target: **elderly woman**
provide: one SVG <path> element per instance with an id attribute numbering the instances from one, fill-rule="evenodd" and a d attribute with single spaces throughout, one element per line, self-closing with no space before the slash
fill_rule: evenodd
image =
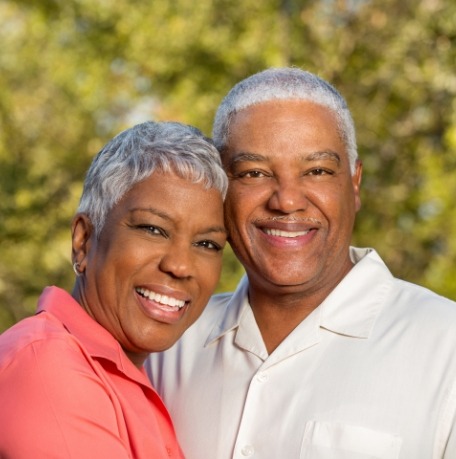
<path id="1" fill-rule="evenodd" d="M 222 253 L 226 240 L 222 207 L 227 184 L 216 149 L 194 128 L 176 123 L 159 123 L 149 122 L 134 127 L 120 134 L 105 146 L 94 160 L 88 172 L 79 208 L 72 225 L 72 254 L 76 279 L 72 295 L 56 287 L 47 287 L 40 297 L 36 315 L 20 322 L 0 336 L 0 457 L 17 459 L 64 458 L 136 458 L 153 459 L 182 457 L 167 410 L 149 382 L 142 367 L 147 354 L 169 348 L 199 316 L 215 287 L 220 274 Z"/>

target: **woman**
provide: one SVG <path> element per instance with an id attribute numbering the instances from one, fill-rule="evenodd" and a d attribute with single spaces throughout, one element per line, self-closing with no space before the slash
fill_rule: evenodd
<path id="1" fill-rule="evenodd" d="M 72 224 L 72 252 L 76 281 L 71 295 L 55 286 L 46 288 L 39 299 L 37 314 L 20 322 L 0 336 L 0 457 L 17 459 L 64 458 L 182 458 L 169 415 L 147 378 L 142 366 L 147 354 L 169 348 L 199 316 L 217 283 L 221 267 L 222 250 L 226 240 L 222 207 L 227 185 L 216 149 L 194 128 L 176 123 L 159 123 L 149 122 L 134 127 L 120 134 L 105 146 L 93 161 L 86 178 L 79 208 Z"/>

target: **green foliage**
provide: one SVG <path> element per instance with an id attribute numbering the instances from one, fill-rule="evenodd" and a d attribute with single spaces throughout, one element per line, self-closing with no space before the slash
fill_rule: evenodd
<path id="1" fill-rule="evenodd" d="M 210 134 L 213 113 L 221 98 L 233 84 L 248 75 L 269 66 L 294 65 L 312 70 L 335 84 L 347 98 L 357 124 L 359 149 L 364 163 L 363 204 L 353 239 L 357 244 L 376 247 L 396 275 L 428 286 L 441 293 L 456 298 L 456 237 L 456 211 L 451 200 L 456 190 L 456 73 L 456 4 L 451 0 L 336 0 L 332 1 L 276 0 L 234 2 L 226 0 L 91 1 L 87 0 L 0 0 L 0 240 L 0 331 L 34 310 L 41 287 L 53 283 L 71 290 L 73 275 L 70 264 L 70 222 L 78 202 L 83 176 L 93 156 L 107 140 L 122 129 L 145 119 L 172 119 L 194 124 Z M 243 271 L 228 248 L 219 290 L 232 289 Z"/>
<path id="2" fill-rule="evenodd" d="M 447 1 L 431 0 L 420 2 L 387 0 L 365 3 L 356 14 L 348 19 L 348 26 L 353 32 L 352 48 L 344 70 L 332 75 L 332 80 L 339 80 L 353 110 L 358 130 L 358 139 L 365 168 L 364 193 L 364 208 L 357 223 L 356 240 L 360 245 L 374 245 L 388 261 L 393 272 L 399 276 L 425 285 L 445 295 L 456 298 L 456 286 L 454 282 L 456 256 L 453 230 L 455 215 L 452 202 L 456 184 L 456 155 L 451 140 L 455 127 L 456 76 L 453 69 L 456 58 L 456 3 Z"/>

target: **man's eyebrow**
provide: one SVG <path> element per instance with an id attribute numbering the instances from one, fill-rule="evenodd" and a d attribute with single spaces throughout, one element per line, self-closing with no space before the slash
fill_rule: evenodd
<path id="1" fill-rule="evenodd" d="M 267 160 L 267 157 L 263 155 L 252 153 L 244 152 L 242 152 L 237 154 L 232 158 L 231 159 L 229 163 L 231 165 L 242 162 L 263 162 Z"/>
<path id="2" fill-rule="evenodd" d="M 322 160 L 328 160 L 335 161 L 339 166 L 341 162 L 341 158 L 340 156 L 337 152 L 330 150 L 321 150 L 323 151 L 319 151 L 311 153 L 307 155 L 302 155 L 302 159 L 307 162 Z"/>
<path id="3" fill-rule="evenodd" d="M 300 155 L 303 161 L 308 162 L 316 161 L 321 160 L 330 160 L 336 162 L 339 166 L 341 162 L 341 156 L 336 152 L 332 150 L 322 150 L 314 152 Z M 238 163 L 247 162 L 264 162 L 270 160 L 267 156 L 259 154 L 246 152 L 240 152 L 230 159 L 228 166 L 233 166 Z"/>

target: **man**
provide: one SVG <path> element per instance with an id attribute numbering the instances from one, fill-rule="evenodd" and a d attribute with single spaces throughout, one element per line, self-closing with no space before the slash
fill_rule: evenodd
<path id="1" fill-rule="evenodd" d="M 361 163 L 357 156 L 354 125 L 343 97 L 330 85 L 311 73 L 288 68 L 267 70 L 238 83 L 224 99 L 216 115 L 213 135 L 231 183 L 224 208 L 231 246 L 247 272 L 234 293 L 214 296 L 200 319 L 169 352 L 151 358 L 148 369 L 153 382 L 169 408 L 187 459 L 330 459 L 417 459 L 456 458 L 456 434 L 454 430 L 456 407 L 456 304 L 423 288 L 394 278 L 374 250 L 349 247 L 355 216 L 360 207 Z"/>

